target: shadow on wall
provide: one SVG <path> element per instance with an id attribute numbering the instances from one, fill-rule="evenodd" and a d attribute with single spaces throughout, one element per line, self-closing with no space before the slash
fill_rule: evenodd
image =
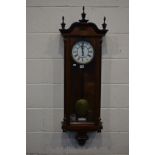
<path id="1" fill-rule="evenodd" d="M 61 149 L 60 146 L 61 146 L 62 146 L 62 150 L 63 149 L 67 149 L 67 147 L 71 147 L 73 149 L 80 149 L 82 148 L 87 149 L 92 148 L 90 149 L 94 148 L 98 149 L 103 148 L 104 144 L 103 140 L 104 138 L 104 136 L 99 133 L 96 132 L 88 133 L 89 138 L 86 142 L 84 146 L 80 146 L 76 140 L 75 138 L 76 134 L 75 132 L 67 132 L 63 133 L 62 131 L 60 139 L 57 136 L 57 134 L 52 134 L 52 137 L 50 138 L 51 142 L 50 141 L 49 146 L 51 149 L 50 153 L 53 149 L 53 151 L 57 149 Z M 57 148 L 58 146 L 59 146 L 59 148 Z M 59 143 L 61 144 L 58 144 Z"/>
<path id="2" fill-rule="evenodd" d="M 59 39 L 59 54 L 63 56 L 64 58 L 64 43 L 63 38 L 60 34 Z"/>
<path id="3" fill-rule="evenodd" d="M 44 51 L 44 55 L 46 55 L 46 58 L 52 58 L 50 59 L 55 58 L 63 58 L 64 56 L 64 46 L 63 37 L 59 34 L 54 34 L 50 35 L 46 35 L 48 39 L 48 42 L 45 49 L 43 49 Z"/>
<path id="4" fill-rule="evenodd" d="M 108 54 L 107 45 L 107 40 L 106 36 L 102 38 L 102 58 L 103 56 Z"/>
<path id="5" fill-rule="evenodd" d="M 67 132 L 63 134 L 66 134 L 68 139 L 68 143 L 69 147 L 78 149 L 78 148 L 82 149 L 81 148 L 87 149 L 91 148 L 92 150 L 92 147 L 99 148 L 103 147 L 103 136 L 102 138 L 101 133 L 91 132 L 93 133 L 88 133 L 89 138 L 86 142 L 84 146 L 80 146 L 75 138 L 75 137 L 77 133 L 73 132 Z M 62 145 L 64 145 L 64 139 L 62 139 Z"/>
<path id="6" fill-rule="evenodd" d="M 107 153 L 111 152 L 112 141 L 111 138 L 110 134 L 97 133 L 97 132 L 88 133 L 89 138 L 86 142 L 84 146 L 80 146 L 76 140 L 75 137 L 76 133 L 70 132 L 68 133 L 64 133 L 67 135 L 68 139 L 67 143 L 68 143 L 69 152 L 72 153 L 78 154 L 82 153 L 95 154 L 97 153 L 102 154 L 103 152 Z M 65 141 L 66 142 L 63 138 L 62 141 L 62 145 Z"/>

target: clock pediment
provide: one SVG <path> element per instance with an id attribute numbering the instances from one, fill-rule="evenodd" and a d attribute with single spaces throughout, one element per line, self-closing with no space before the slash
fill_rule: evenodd
<path id="1" fill-rule="evenodd" d="M 82 18 L 82 19 L 78 21 L 80 22 L 75 22 L 72 24 L 71 25 L 68 29 L 65 29 L 65 25 L 66 25 L 64 21 L 64 17 L 62 17 L 62 21 L 61 25 L 62 27 L 63 28 L 59 29 L 61 33 L 64 37 L 71 36 L 91 36 L 89 37 L 94 36 L 101 36 L 101 37 L 105 35 L 106 34 L 108 30 L 106 28 L 107 24 L 105 23 L 106 19 L 104 16 L 104 21 L 102 25 L 102 29 L 99 29 L 95 23 L 89 22 L 85 19 L 86 15 L 84 11 L 84 6 L 83 9 L 83 13 L 81 14 Z"/>
<path id="2" fill-rule="evenodd" d="M 99 29 L 96 25 L 96 24 L 88 22 L 89 23 L 74 22 L 76 23 L 74 23 L 67 29 L 60 29 L 60 33 L 61 31 L 62 35 L 67 36 L 104 36 L 108 30 L 104 29 Z"/>

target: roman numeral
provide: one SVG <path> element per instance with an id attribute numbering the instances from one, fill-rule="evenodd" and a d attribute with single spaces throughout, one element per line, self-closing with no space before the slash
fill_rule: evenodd
<path id="1" fill-rule="evenodd" d="M 77 57 L 78 55 L 79 54 L 75 54 L 74 57 Z"/>

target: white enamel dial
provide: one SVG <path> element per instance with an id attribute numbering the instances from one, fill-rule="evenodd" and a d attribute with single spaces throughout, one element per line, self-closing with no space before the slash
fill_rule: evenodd
<path id="1" fill-rule="evenodd" d="M 86 64 L 88 63 L 93 59 L 94 55 L 94 50 L 92 46 L 89 42 L 85 41 L 80 41 L 78 42 L 73 46 L 72 51 L 72 57 L 74 60 L 76 62 L 80 64 Z"/>

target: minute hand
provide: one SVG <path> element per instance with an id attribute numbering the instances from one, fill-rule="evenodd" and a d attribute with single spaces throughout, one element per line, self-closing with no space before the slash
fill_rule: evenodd
<path id="1" fill-rule="evenodd" d="M 84 52 L 83 49 L 84 45 L 83 42 L 81 47 L 82 49 L 82 56 L 84 56 Z"/>

